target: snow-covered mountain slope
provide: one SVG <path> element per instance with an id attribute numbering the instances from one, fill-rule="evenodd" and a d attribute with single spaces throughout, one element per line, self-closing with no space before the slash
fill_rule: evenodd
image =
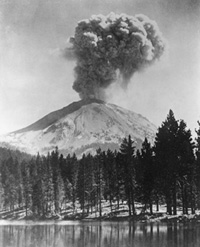
<path id="1" fill-rule="evenodd" d="M 107 150 L 109 148 L 112 150 L 118 149 L 124 137 L 126 137 L 130 134 L 135 143 L 136 148 L 140 148 L 145 137 L 147 137 L 149 141 L 153 142 L 156 131 L 156 126 L 149 122 L 147 119 L 140 115 L 115 105 L 96 100 L 83 100 L 73 103 L 64 108 L 49 114 L 38 121 L 27 127 L 0 137 L 0 145 L 15 148 L 33 154 L 37 154 L 38 151 L 41 154 L 45 154 L 49 151 L 53 151 L 57 145 L 59 152 L 65 155 L 69 153 L 71 154 L 75 152 L 79 156 L 85 153 L 90 153 L 94 154 L 99 147 L 103 150 Z"/>

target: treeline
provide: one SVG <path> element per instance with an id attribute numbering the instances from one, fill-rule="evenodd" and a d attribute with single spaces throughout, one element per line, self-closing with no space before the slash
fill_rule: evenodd
<path id="1" fill-rule="evenodd" d="M 67 209 L 70 202 L 75 213 L 78 205 L 81 208 L 83 216 L 88 213 L 97 212 L 102 216 L 102 200 L 109 201 L 112 212 L 114 201 L 119 206 L 121 201 L 126 202 L 129 210 L 129 215 L 135 215 L 135 202 L 140 202 L 143 206 L 145 212 L 148 208 L 153 214 L 153 205 L 156 205 L 158 211 L 160 204 L 166 204 L 168 214 L 177 214 L 177 209 L 179 206 L 184 214 L 195 213 L 195 209 L 200 209 L 200 122 L 199 128 L 196 132 L 197 136 L 194 144 L 190 131 L 183 120 L 176 120 L 171 109 L 166 119 L 158 129 L 153 147 L 147 139 L 145 139 L 140 150 L 135 150 L 134 143 L 130 136 L 124 139 L 121 144 L 119 151 L 114 152 L 110 150 L 105 151 L 97 150 L 95 155 L 83 155 L 81 159 L 77 159 L 76 155 L 64 157 L 57 148 L 46 156 L 38 155 L 32 158 L 15 156 L 10 153 L 1 157 L 0 196 L 2 209 L 9 210 L 13 210 L 18 207 L 25 207 L 26 213 L 31 212 L 36 215 L 41 216 L 53 213 L 59 214 L 62 209 Z"/>

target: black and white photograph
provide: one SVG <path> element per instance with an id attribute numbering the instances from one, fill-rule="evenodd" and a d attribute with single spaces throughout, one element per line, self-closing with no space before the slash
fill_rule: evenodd
<path id="1" fill-rule="evenodd" d="M 195 0 L 0 0 L 0 247 L 180 247 L 200 247 L 200 0 Z"/>

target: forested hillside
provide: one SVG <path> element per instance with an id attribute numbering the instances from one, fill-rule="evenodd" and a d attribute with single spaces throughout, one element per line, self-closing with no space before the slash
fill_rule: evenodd
<path id="1" fill-rule="evenodd" d="M 98 149 L 95 155 L 83 155 L 81 159 L 77 159 L 76 155 L 68 155 L 65 157 L 56 149 L 45 157 L 38 154 L 35 156 L 30 156 L 18 151 L 12 151 L 4 148 L 0 148 L 0 189 L 1 211 L 6 210 L 13 210 L 19 208 L 25 209 L 26 215 L 45 216 L 53 214 L 59 214 L 70 206 L 72 211 L 75 213 L 77 208 L 81 209 L 82 217 L 96 211 L 101 218 L 102 214 L 102 201 L 108 201 L 112 212 L 113 203 L 119 205 L 122 201 L 128 204 L 128 212 L 130 216 L 135 214 L 135 203 L 141 203 L 144 212 L 148 209 L 150 213 L 153 213 L 153 205 L 156 205 L 159 211 L 159 205 L 166 204 L 166 209 L 169 214 L 177 215 L 177 208 L 181 207 L 183 214 L 194 213 L 196 209 L 200 209 L 200 122 L 199 128 L 196 133 L 195 143 L 192 139 L 191 132 L 187 127 L 183 120 L 176 120 L 171 109 L 166 119 L 158 129 L 156 136 L 154 145 L 152 146 L 146 137 L 143 143 L 141 150 L 136 150 L 131 136 L 124 138 L 121 144 L 119 151 L 114 152 L 108 149 L 106 152 Z"/>

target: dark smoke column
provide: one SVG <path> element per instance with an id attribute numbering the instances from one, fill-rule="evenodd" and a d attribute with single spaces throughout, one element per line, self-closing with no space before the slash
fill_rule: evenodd
<path id="1" fill-rule="evenodd" d="M 134 17 L 123 14 L 118 15 L 111 13 L 108 16 L 98 15 L 93 16 L 89 19 L 80 21 L 76 27 L 74 37 L 70 38 L 71 47 L 66 50 L 66 56 L 75 57 L 77 64 L 75 68 L 76 78 L 74 82 L 73 87 L 79 94 L 81 98 L 90 98 L 105 99 L 104 90 L 106 88 L 120 77 L 125 85 L 127 84 L 134 73 L 151 64 L 163 54 L 165 45 L 161 34 L 156 23 L 143 15 L 137 15 Z"/>

